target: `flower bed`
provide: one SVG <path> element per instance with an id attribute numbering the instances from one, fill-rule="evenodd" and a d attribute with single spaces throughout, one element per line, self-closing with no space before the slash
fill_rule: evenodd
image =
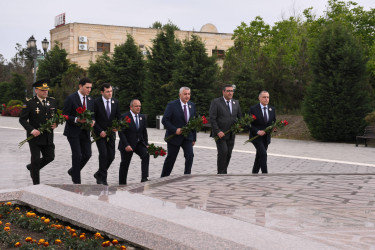
<path id="1" fill-rule="evenodd" d="M 132 246 L 126 242 L 120 242 L 115 239 L 110 239 L 102 235 L 98 232 L 95 233 L 75 227 L 71 225 L 40 214 L 39 215 L 32 211 L 27 207 L 14 205 L 10 202 L 5 203 L 0 203 L 0 249 L 10 249 L 17 248 L 26 250 L 31 249 L 80 249 L 85 250 L 90 249 L 142 249 Z"/>

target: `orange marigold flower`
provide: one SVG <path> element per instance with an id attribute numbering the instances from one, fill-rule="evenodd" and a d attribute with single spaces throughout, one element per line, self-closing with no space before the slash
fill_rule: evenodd
<path id="1" fill-rule="evenodd" d="M 45 217 L 41 217 L 41 220 L 45 221 L 43 220 L 47 219 Z"/>
<path id="2" fill-rule="evenodd" d="M 16 242 L 14 246 L 16 247 L 20 247 L 21 245 L 21 243 L 20 242 Z"/>
<path id="3" fill-rule="evenodd" d="M 106 241 L 102 243 L 102 247 L 106 247 L 110 246 L 110 241 Z"/>
<path id="4" fill-rule="evenodd" d="M 2 225 L 2 221 L 0 221 L 0 225 Z"/>
<path id="5" fill-rule="evenodd" d="M 24 240 L 27 242 L 32 242 L 34 240 L 30 237 L 28 237 Z"/>
<path id="6" fill-rule="evenodd" d="M 51 219 L 45 219 L 44 222 L 45 224 L 49 224 L 50 220 Z"/>
<path id="7" fill-rule="evenodd" d="M 11 222 L 10 224 L 9 222 L 5 224 L 6 227 L 10 227 L 11 226 Z"/>
<path id="8" fill-rule="evenodd" d="M 77 237 L 77 234 L 76 233 L 72 233 L 71 237 L 72 236 L 73 237 Z"/>
<path id="9" fill-rule="evenodd" d="M 40 239 L 38 243 L 38 245 L 46 243 L 45 242 L 45 240 L 44 239 Z"/>
<path id="10" fill-rule="evenodd" d="M 86 238 L 86 236 L 82 234 L 78 237 L 82 240 L 85 240 Z"/>
<path id="11" fill-rule="evenodd" d="M 66 228 L 69 232 L 71 229 L 71 227 L 67 226 Z"/>
<path id="12" fill-rule="evenodd" d="M 119 244 L 118 243 L 118 240 L 114 239 L 113 241 L 112 239 L 112 244 L 115 245 Z"/>
<path id="13" fill-rule="evenodd" d="M 4 227 L 4 231 L 10 231 L 10 227 Z"/>
<path id="14" fill-rule="evenodd" d="M 18 211 L 21 209 L 18 207 L 16 207 L 15 210 Z"/>
<path id="15" fill-rule="evenodd" d="M 55 242 L 55 244 L 59 245 L 63 242 L 59 239 L 56 239 Z"/>
<path id="16" fill-rule="evenodd" d="M 7 202 L 6 205 L 11 206 L 13 204 L 11 202 Z"/>
<path id="17" fill-rule="evenodd" d="M 102 237 L 100 233 L 98 232 L 93 236 L 96 238 L 101 238 Z"/>
<path id="18" fill-rule="evenodd" d="M 48 242 L 44 242 L 43 246 L 44 245 L 46 247 L 50 246 L 49 245 L 49 243 Z"/>
<path id="19" fill-rule="evenodd" d="M 120 250 L 126 250 L 126 246 L 122 245 L 120 248 Z"/>

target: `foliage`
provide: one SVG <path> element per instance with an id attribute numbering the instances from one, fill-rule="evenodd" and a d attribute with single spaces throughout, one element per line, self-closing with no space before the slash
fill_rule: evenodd
<path id="1" fill-rule="evenodd" d="M 148 114 L 148 121 L 150 125 L 155 126 L 156 116 L 162 114 L 167 104 L 172 98 L 176 98 L 178 95 L 178 91 L 173 83 L 172 78 L 173 73 L 180 64 L 177 62 L 179 54 L 182 48 L 181 42 L 176 37 L 174 33 L 174 27 L 168 26 L 159 32 L 153 41 L 153 45 L 150 52 L 147 55 L 147 64 L 146 62 L 147 72 L 145 82 L 143 109 L 144 113 Z"/>
<path id="2" fill-rule="evenodd" d="M 141 99 L 144 91 L 145 67 L 142 53 L 131 35 L 127 35 L 127 39 L 125 43 L 121 45 L 115 47 L 114 56 L 113 54 L 111 73 L 112 78 L 111 82 L 118 93 L 118 97 L 120 105 L 120 109 L 122 112 L 128 110 L 131 100 L 136 99 Z"/>
<path id="3" fill-rule="evenodd" d="M 207 115 L 209 109 L 210 103 L 213 98 L 213 92 L 217 85 L 217 79 L 219 71 L 219 68 L 214 57 L 209 57 L 206 52 L 205 46 L 199 37 L 193 34 L 191 37 L 184 40 L 182 49 L 178 56 L 177 62 L 179 63 L 178 67 L 174 70 L 172 79 L 175 89 L 185 86 L 191 88 L 191 99 L 196 105 L 198 115 Z"/>
<path id="4" fill-rule="evenodd" d="M 203 125 L 208 123 L 208 121 L 205 116 L 200 117 L 200 115 L 189 120 L 187 124 L 181 128 L 181 135 L 187 138 L 190 133 L 191 132 L 193 131 L 198 132 L 202 130 L 203 126 Z M 165 138 L 163 139 L 167 142 L 177 135 L 178 134 L 172 134 Z"/>
<path id="5" fill-rule="evenodd" d="M 104 51 L 102 55 L 98 56 L 96 61 L 95 63 L 91 61 L 89 63 L 88 73 L 88 77 L 93 81 L 93 86 L 92 90 L 91 95 L 95 96 L 99 96 L 100 94 L 100 89 L 102 84 L 105 83 L 111 83 L 112 75 L 111 70 L 112 72 L 112 60 L 109 56 L 107 51 Z M 114 97 L 117 94 L 115 90 L 113 93 Z"/>
<path id="6" fill-rule="evenodd" d="M 273 132 L 277 129 L 283 128 L 284 127 L 288 125 L 288 121 L 284 120 L 276 120 L 278 121 L 274 122 L 269 126 L 264 129 L 264 132 L 269 133 Z M 245 141 L 244 144 L 251 142 L 260 137 L 260 135 L 257 135 Z"/>
<path id="7" fill-rule="evenodd" d="M 245 130 L 244 129 L 251 127 L 251 123 L 257 118 L 253 115 L 246 114 L 243 116 L 232 125 L 230 129 L 224 132 L 224 135 L 226 135 L 231 132 L 233 135 L 241 132 Z M 218 137 L 220 136 L 216 136 L 215 135 L 214 140 L 217 141 L 220 139 L 222 139 Z"/>
<path id="8" fill-rule="evenodd" d="M 180 29 L 177 25 L 173 24 L 169 19 L 168 22 L 168 23 L 164 25 L 160 22 L 158 21 L 154 22 L 150 28 L 156 29 L 160 29 L 160 30 L 164 29 L 171 28 L 175 30 L 180 30 Z"/>
<path id="9" fill-rule="evenodd" d="M 365 124 L 363 119 L 370 110 L 369 88 L 366 76 L 366 58 L 360 41 L 356 39 L 348 28 L 340 23 L 336 22 L 332 22 L 327 24 L 313 51 L 310 62 L 313 74 L 313 83 L 309 86 L 304 103 L 304 108 L 303 115 L 313 137 L 319 140 L 328 141 L 352 141 Z"/>
<path id="10" fill-rule="evenodd" d="M 375 111 L 372 112 L 366 115 L 365 120 L 368 124 L 371 124 L 375 125 Z"/>
<path id="11" fill-rule="evenodd" d="M 25 77 L 22 75 L 15 72 L 13 72 L 10 84 L 10 89 L 8 89 L 7 94 L 7 95 L 9 99 L 13 99 L 24 100 L 26 96 L 26 90 Z"/>
<path id="12" fill-rule="evenodd" d="M 8 82 L 0 82 L 0 90 L 1 88 L 0 97 L 0 103 L 7 103 L 9 101 L 9 97 L 8 94 L 11 89 L 11 84 Z"/>
<path id="13" fill-rule="evenodd" d="M 148 146 L 148 151 L 149 155 L 154 156 L 152 157 L 157 158 L 159 156 L 163 157 L 164 156 L 167 154 L 167 150 L 166 150 L 162 147 L 161 146 L 157 146 L 153 143 Z"/>
<path id="14" fill-rule="evenodd" d="M 70 63 L 67 57 L 67 53 L 65 49 L 60 49 L 58 42 L 56 42 L 52 49 L 46 53 L 44 60 L 39 60 L 39 64 L 37 74 L 37 79 L 50 79 L 52 88 L 57 85 L 61 86 L 63 74 L 68 70 Z"/>

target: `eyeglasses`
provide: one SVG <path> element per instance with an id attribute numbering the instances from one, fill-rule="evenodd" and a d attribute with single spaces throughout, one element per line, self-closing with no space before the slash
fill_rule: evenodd
<path id="1" fill-rule="evenodd" d="M 224 91 L 229 93 L 231 92 L 234 92 L 234 90 L 226 90 Z"/>

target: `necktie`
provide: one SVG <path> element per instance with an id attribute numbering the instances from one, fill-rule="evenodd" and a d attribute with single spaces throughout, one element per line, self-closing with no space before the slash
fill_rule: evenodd
<path id="1" fill-rule="evenodd" d="M 42 100 L 44 108 L 45 106 L 46 108 L 46 100 Z"/>
<path id="2" fill-rule="evenodd" d="M 184 106 L 184 117 L 187 124 L 188 121 L 187 116 L 186 103 Z"/>
<path id="3" fill-rule="evenodd" d="M 85 96 L 83 96 L 83 108 L 86 109 L 86 107 Z"/>
<path id="4" fill-rule="evenodd" d="M 106 111 L 108 119 L 110 116 L 110 111 L 109 104 L 109 100 L 107 100 Z"/>
<path id="5" fill-rule="evenodd" d="M 226 101 L 229 112 L 231 113 L 229 102 L 231 101 Z"/>
<path id="6" fill-rule="evenodd" d="M 135 119 L 136 129 L 138 130 L 139 129 L 138 116 L 139 115 L 135 115 Z"/>
<path id="7" fill-rule="evenodd" d="M 267 108 L 267 107 L 262 108 L 264 109 L 264 120 L 266 124 L 268 121 L 267 110 L 266 112 Z"/>

